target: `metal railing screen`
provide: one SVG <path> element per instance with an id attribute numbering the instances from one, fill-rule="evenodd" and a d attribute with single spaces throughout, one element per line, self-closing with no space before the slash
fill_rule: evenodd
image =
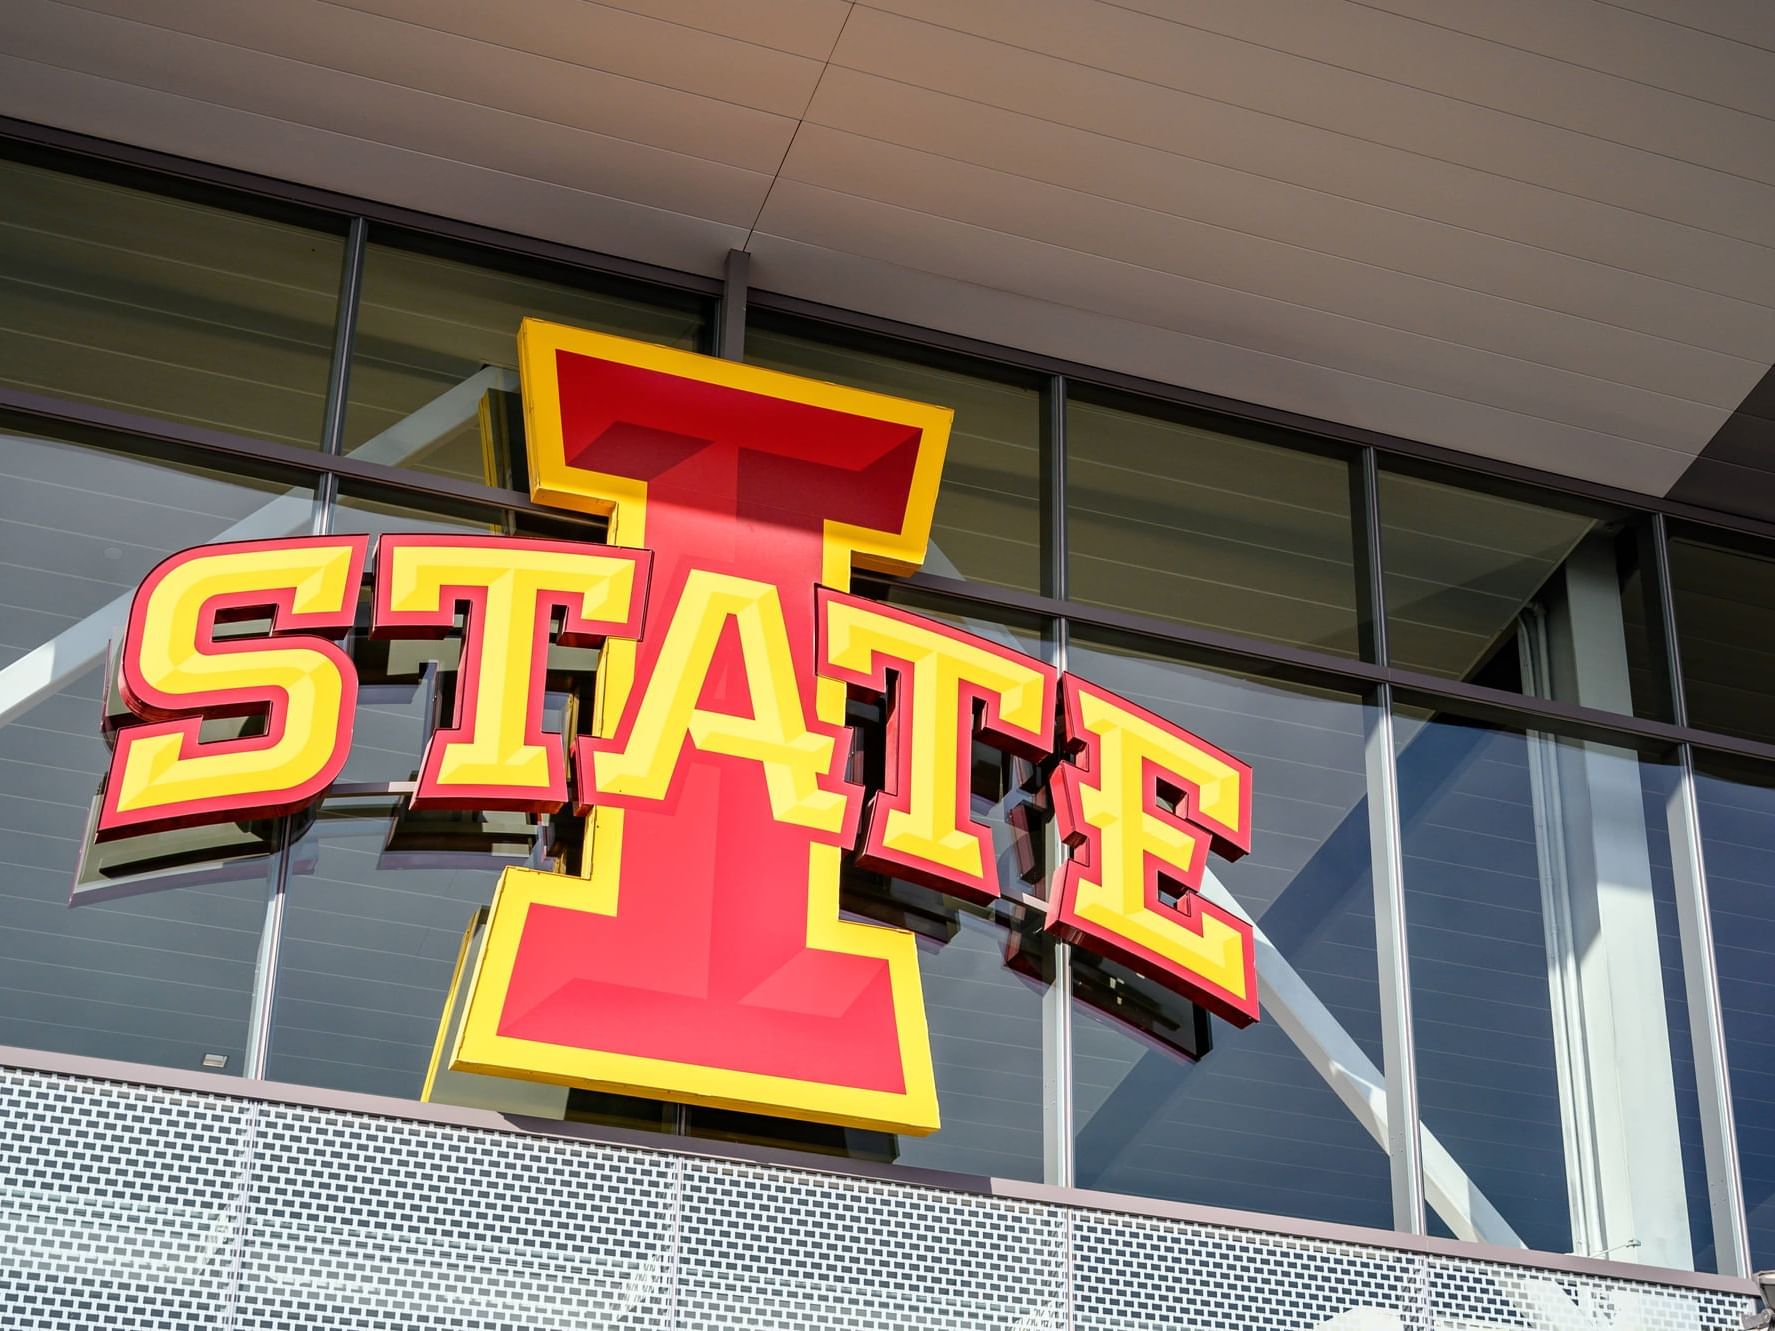
<path id="1" fill-rule="evenodd" d="M 19 1070 L 0 1070 L 0 1324 L 8 1328 L 265 1328 L 403 1331 L 420 1325 L 463 1329 L 576 1328 L 1001 1328 L 1023 1331 L 1253 1331 L 1415 1331 L 1419 1328 L 1515 1331 L 1710 1331 L 1736 1327 L 1748 1301 L 1723 1293 L 984 1196 L 608 1145 L 438 1125 Z"/>

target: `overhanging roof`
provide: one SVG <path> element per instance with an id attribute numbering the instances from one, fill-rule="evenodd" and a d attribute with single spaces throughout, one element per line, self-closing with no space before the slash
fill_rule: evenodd
<path id="1" fill-rule="evenodd" d="M 1775 360 L 1775 8 L 1750 0 L 1508 0 L 1476 7 L 1458 0 L 1136 0 L 1110 5 L 1074 0 L 530 0 L 505 6 L 458 0 L 9 0 L 0 10 L 0 113 L 706 275 L 735 247 L 751 251 L 753 282 L 768 289 L 1653 494 L 1670 491 Z M 1727 500 L 1758 472 L 1755 444 L 1728 488 Z"/>

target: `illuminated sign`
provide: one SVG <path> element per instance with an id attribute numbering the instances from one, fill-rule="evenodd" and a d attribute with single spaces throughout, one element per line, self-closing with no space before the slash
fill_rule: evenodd
<path id="1" fill-rule="evenodd" d="M 439 534 L 383 535 L 373 553 L 371 633 L 461 638 L 453 714 L 434 731 L 420 764 L 412 808 L 586 813 L 580 863 L 506 869 L 497 887 L 448 1058 L 449 1068 L 902 1132 L 932 1132 L 940 1122 L 913 935 L 840 915 L 839 884 L 844 861 L 981 902 L 1003 893 L 988 829 L 969 812 L 971 747 L 981 741 L 1039 764 L 1067 853 L 1047 892 L 1047 928 L 1142 972 L 1239 1025 L 1258 1019 L 1252 926 L 1199 895 L 1209 849 L 1234 858 L 1251 846 L 1250 767 L 1162 717 L 1000 644 L 849 592 L 853 570 L 910 573 L 924 560 L 949 432 L 950 411 L 614 337 L 527 320 L 518 334 L 530 485 L 538 503 L 609 518 L 608 543 Z M 344 536 L 204 546 L 167 559 L 138 591 L 120 654 L 122 699 L 138 721 L 120 730 L 97 821 L 100 839 L 189 824 L 276 816 L 315 800 L 339 775 L 351 743 L 357 675 L 337 640 L 354 624 L 370 539 Z M 602 645 L 591 712 L 565 737 L 544 722 L 549 645 Z M 848 697 L 884 700 L 886 764 L 876 790 L 851 779 Z M 225 738 L 204 738 L 205 718 L 248 714 L 264 721 Z M 256 632 L 221 631 L 250 614 Z"/>

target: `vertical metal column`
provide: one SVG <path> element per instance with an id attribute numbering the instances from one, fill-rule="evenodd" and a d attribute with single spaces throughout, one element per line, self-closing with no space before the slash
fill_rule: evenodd
<path id="1" fill-rule="evenodd" d="M 258 952 L 243 1071 L 247 1078 L 264 1079 L 268 1057 L 277 965 L 280 951 L 293 836 L 293 819 L 280 819 L 279 849 Z M 351 220 L 344 250 L 333 346 L 324 406 L 322 448 L 329 456 L 341 454 L 347 405 L 350 367 L 362 283 L 367 227 L 362 217 Z M 317 482 L 311 534 L 324 535 L 331 533 L 338 494 L 337 476 L 327 473 Z"/>
<path id="2" fill-rule="evenodd" d="M 1640 756 L 1631 747 L 1529 731 L 1525 737 L 1535 810 L 1554 1052 L 1565 1150 L 1573 1251 L 1680 1269 L 1692 1268 L 1694 1255 L 1679 1130 L 1679 1106 L 1672 1065 L 1655 884 Z M 1626 715 L 1634 702 L 1615 535 L 1604 532 L 1579 541 L 1522 617 L 1518 638 L 1525 693 Z"/>
<path id="3" fill-rule="evenodd" d="M 715 354 L 722 358 L 735 361 L 744 360 L 749 277 L 749 253 L 735 249 L 727 253 L 724 269 L 724 282 L 715 332 Z"/>
<path id="4" fill-rule="evenodd" d="M 351 220 L 344 254 L 333 351 L 324 406 L 322 451 L 336 457 L 343 452 L 343 438 L 348 406 L 349 380 L 361 291 L 366 242 L 367 225 L 362 217 Z M 318 483 L 313 534 L 324 535 L 331 532 L 338 488 L 336 475 L 326 474 Z"/>
<path id="5" fill-rule="evenodd" d="M 1387 1124 L 1394 1229 L 1417 1235 L 1426 1231 L 1404 892 L 1392 687 L 1383 681 L 1376 687 L 1366 716 L 1365 743 L 1372 885 L 1375 911 L 1377 968 L 1380 993 Z M 1377 457 L 1373 449 L 1363 449 L 1353 487 L 1360 628 L 1365 652 L 1378 665 L 1388 662 Z"/>
<path id="6" fill-rule="evenodd" d="M 1074 1186 L 1074 1150 L 1071 982 L 1071 946 L 1057 940 L 1054 945 L 1054 979 L 1044 998 L 1044 1181 L 1061 1186 Z M 1066 530 L 1066 379 L 1054 375 L 1047 384 L 1042 425 L 1041 529 L 1046 557 L 1043 572 L 1044 592 L 1057 600 L 1065 600 L 1068 589 Z M 1069 622 L 1062 616 L 1052 623 L 1051 661 L 1059 671 L 1067 668 Z M 1049 891 L 1062 851 L 1050 827 L 1048 842 L 1050 874 Z"/>
<path id="7" fill-rule="evenodd" d="M 1687 742 L 1678 747 L 1676 785 L 1666 804 L 1673 873 L 1717 1267 L 1722 1274 L 1744 1276 L 1751 1274 L 1746 1212 L 1738 1154 L 1701 829 L 1693 749 Z M 1673 722 L 1679 726 L 1688 726 L 1680 654 L 1678 649 L 1666 519 L 1660 514 L 1652 516 L 1653 574 L 1662 623 Z"/>

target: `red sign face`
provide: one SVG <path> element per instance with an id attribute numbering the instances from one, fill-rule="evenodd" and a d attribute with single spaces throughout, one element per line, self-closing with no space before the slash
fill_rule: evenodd
<path id="1" fill-rule="evenodd" d="M 906 1132 L 932 1132 L 939 1120 L 914 942 L 908 932 L 840 917 L 838 876 L 847 855 L 863 866 L 982 902 L 1002 892 L 988 829 L 970 814 L 968 771 L 976 739 L 1043 764 L 1068 855 L 1048 893 L 1048 927 L 1138 969 L 1241 1025 L 1258 1018 L 1252 927 L 1198 895 L 1209 849 L 1234 857 L 1250 848 L 1251 769 L 1176 725 L 1017 651 L 848 591 L 852 568 L 908 573 L 924 558 L 950 424 L 947 410 L 530 320 L 519 333 L 530 476 L 537 501 L 610 517 L 609 544 L 448 535 L 385 535 L 374 554 L 374 632 L 442 636 L 464 622 L 456 714 L 433 735 L 422 761 L 413 806 L 550 812 L 570 802 L 588 814 L 584 862 L 560 870 L 507 869 L 497 888 L 448 1063 L 451 1068 Z M 143 723 L 123 730 L 106 787 L 100 836 L 298 808 L 337 777 L 350 741 L 356 674 L 333 640 L 351 626 L 368 540 L 351 537 L 216 546 L 174 557 L 143 584 L 123 649 L 126 701 Z M 542 719 L 549 642 L 602 645 L 592 714 L 566 750 Z M 885 701 L 887 775 L 873 792 L 848 780 L 850 693 Z M 266 735 L 224 744 L 200 741 L 201 717 L 245 708 L 268 715 Z M 273 611 L 269 636 L 217 642 L 215 617 L 244 608 Z"/>

